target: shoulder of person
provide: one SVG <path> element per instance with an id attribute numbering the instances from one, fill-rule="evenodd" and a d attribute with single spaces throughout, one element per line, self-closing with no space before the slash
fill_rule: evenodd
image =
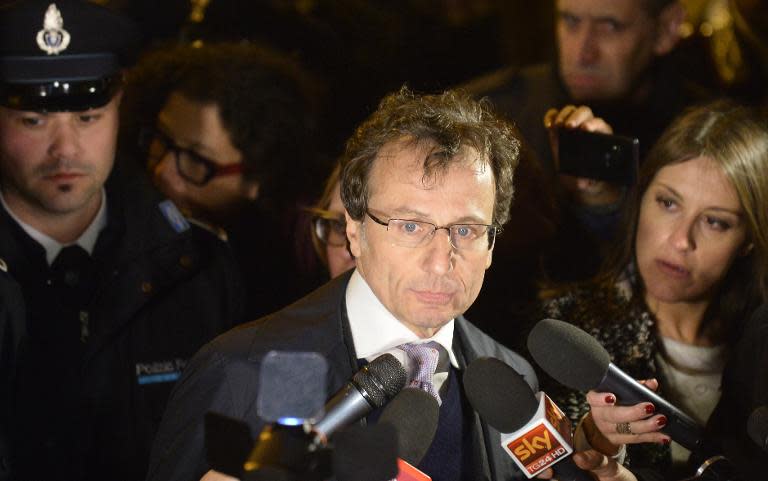
<path id="1" fill-rule="evenodd" d="M 512 81 L 516 79 L 520 72 L 520 68 L 516 66 L 509 66 L 487 73 L 481 75 L 470 80 L 465 83 L 458 86 L 456 88 L 476 97 L 491 95 L 497 91 L 506 89 Z"/>
<path id="2" fill-rule="evenodd" d="M 233 353 L 253 358 L 258 357 L 268 350 L 303 351 L 319 352 L 324 355 L 340 347 L 345 341 L 342 334 L 342 314 L 346 288 L 351 272 L 337 277 L 295 302 L 269 315 L 240 325 L 216 339 L 216 350 Z"/>
<path id="3" fill-rule="evenodd" d="M 136 225 L 143 225 L 143 228 L 152 231 L 158 228 L 172 235 L 191 235 L 204 240 L 217 240 L 223 244 L 227 237 L 223 231 L 190 218 L 170 199 L 166 197 L 154 187 L 135 159 L 130 155 L 121 151 L 117 154 L 114 168 L 105 186 L 109 197 L 116 198 L 122 205 L 127 217 L 131 218 Z M 151 231 L 147 235 L 155 235 Z"/>

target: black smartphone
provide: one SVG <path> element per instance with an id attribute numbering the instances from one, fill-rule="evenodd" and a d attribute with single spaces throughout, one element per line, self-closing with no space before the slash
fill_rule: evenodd
<path id="1" fill-rule="evenodd" d="M 561 128 L 558 133 L 558 145 L 559 173 L 588 178 L 629 186 L 636 183 L 639 165 L 639 139 L 625 136 L 590 132 L 582 130 Z"/>

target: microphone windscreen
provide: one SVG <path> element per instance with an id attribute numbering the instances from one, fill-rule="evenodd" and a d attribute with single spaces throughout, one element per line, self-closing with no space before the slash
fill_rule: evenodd
<path id="1" fill-rule="evenodd" d="M 407 373 L 399 361 L 391 354 L 386 353 L 378 357 L 365 366 L 354 375 L 352 381 L 368 395 L 368 399 L 372 404 L 374 408 L 381 407 L 404 387 L 407 379 Z"/>
<path id="2" fill-rule="evenodd" d="M 382 481 L 394 479 L 397 475 L 397 436 L 394 427 L 388 424 L 376 424 L 365 427 L 359 426 L 352 426 L 338 432 L 334 437 L 334 447 L 332 457 L 333 469 L 336 481 Z"/>
<path id="3" fill-rule="evenodd" d="M 489 358 L 479 358 L 470 363 L 463 376 L 464 390 L 472 406 L 488 424 L 503 433 L 513 433 L 530 421 L 535 414 L 539 404 L 531 388 L 522 376 L 511 367 L 498 359 Z"/>
<path id="4" fill-rule="evenodd" d="M 394 427 L 397 435 L 399 457 L 414 466 L 418 465 L 430 447 L 438 426 L 439 406 L 435 398 L 423 390 L 414 388 L 405 388 L 392 399 L 385 407 L 379 419 L 378 423 L 388 423 Z"/>
<path id="5" fill-rule="evenodd" d="M 285 422 L 295 424 L 322 414 L 325 401 L 327 370 L 327 361 L 321 354 L 313 352 L 269 351 L 261 361 L 257 399 L 257 410 L 259 417 L 269 422 Z"/>
<path id="6" fill-rule="evenodd" d="M 527 340 L 527 346 L 536 363 L 548 374 L 560 383 L 573 389 L 587 391 L 599 385 L 603 378 L 611 361 L 608 352 L 590 335 L 572 324 L 552 319 L 545 319 L 538 322 L 531 331 Z"/>
<path id="7" fill-rule="evenodd" d="M 751 439 L 763 450 L 768 450 L 768 406 L 762 406 L 755 409 L 749 416 L 747 424 L 747 431 Z"/>

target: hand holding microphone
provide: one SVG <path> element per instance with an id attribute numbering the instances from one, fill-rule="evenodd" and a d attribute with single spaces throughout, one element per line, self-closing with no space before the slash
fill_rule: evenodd
<path id="1" fill-rule="evenodd" d="M 611 363 L 610 356 L 598 341 L 576 326 L 558 320 L 546 319 L 536 324 L 527 338 L 528 349 L 538 365 L 561 384 L 580 391 L 595 391 L 588 396 L 594 408 L 605 408 L 613 406 L 611 410 L 599 411 L 604 435 L 611 432 L 610 425 L 617 436 L 615 440 L 642 442 L 641 435 L 653 432 L 652 423 L 665 434 L 690 451 L 697 451 L 703 444 L 703 429 L 695 420 Z M 661 439 L 650 433 L 647 437 L 661 443 Z M 605 393 L 611 393 L 614 397 L 609 399 Z M 597 392 L 604 393 L 601 400 Z"/>
<path id="2" fill-rule="evenodd" d="M 651 403 L 642 402 L 629 406 L 619 406 L 613 393 L 590 391 L 585 395 L 590 407 L 590 412 L 582 424 L 587 434 L 587 438 L 592 446 L 605 453 L 613 456 L 622 444 L 652 443 L 670 443 L 670 437 L 660 432 L 668 421 L 664 414 L 655 414 L 655 406 Z M 643 381 L 645 386 L 654 392 L 658 387 L 658 382 L 654 379 Z M 611 449 L 600 442 L 610 443 Z"/>

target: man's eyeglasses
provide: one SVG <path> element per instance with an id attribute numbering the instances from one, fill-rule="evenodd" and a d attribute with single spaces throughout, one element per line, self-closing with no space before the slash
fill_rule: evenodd
<path id="1" fill-rule="evenodd" d="M 169 136 L 157 129 L 153 129 L 142 134 L 143 141 L 147 146 L 148 153 L 151 158 L 159 160 L 169 152 L 173 153 L 178 173 L 185 180 L 197 186 L 203 186 L 215 177 L 240 174 L 244 167 L 242 163 L 231 164 L 222 166 L 190 149 L 178 146 Z"/>
<path id="2" fill-rule="evenodd" d="M 344 215 L 339 213 L 322 209 L 309 209 L 314 216 L 312 222 L 315 236 L 320 241 L 325 244 L 332 246 L 341 247 L 346 246 L 347 242 L 346 231 L 346 224 Z"/>
<path id="3" fill-rule="evenodd" d="M 438 226 L 430 222 L 404 219 L 391 219 L 384 221 L 378 218 L 366 209 L 366 214 L 376 223 L 387 227 L 388 234 L 395 244 L 406 247 L 418 247 L 433 237 L 437 230 L 444 229 L 449 233 L 451 244 L 457 250 L 479 251 L 490 250 L 494 246 L 496 235 L 501 232 L 501 227 L 483 224 L 454 224 L 446 226 Z"/>

